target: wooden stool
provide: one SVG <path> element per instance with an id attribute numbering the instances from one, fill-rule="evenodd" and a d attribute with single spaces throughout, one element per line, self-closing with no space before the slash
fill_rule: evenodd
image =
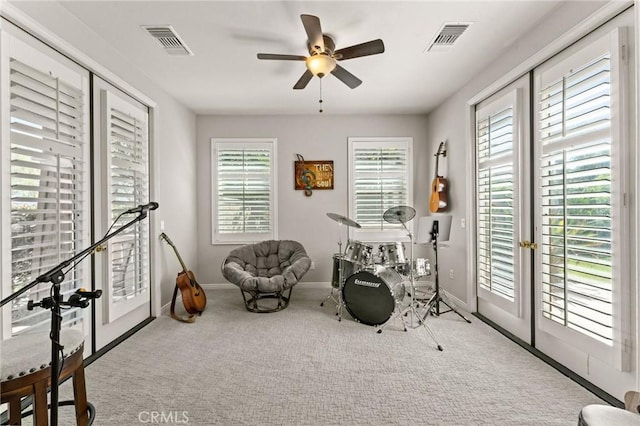
<path id="1" fill-rule="evenodd" d="M 9 403 L 9 425 L 21 425 L 21 402 L 22 398 L 33 395 L 34 426 L 48 425 L 48 407 L 47 390 L 51 383 L 51 344 L 48 332 L 19 335 L 2 342 L 2 357 L 0 361 L 0 371 L 2 375 L 0 379 L 1 403 Z M 84 426 L 88 424 L 88 407 L 86 395 L 83 360 L 83 350 L 84 338 L 82 332 L 72 329 L 66 329 L 61 332 L 60 340 L 63 347 L 63 356 L 62 371 L 59 378 L 60 382 L 73 375 L 74 399 L 77 425 Z"/>

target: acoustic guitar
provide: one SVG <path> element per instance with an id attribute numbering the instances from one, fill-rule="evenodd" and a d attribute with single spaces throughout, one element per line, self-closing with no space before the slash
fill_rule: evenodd
<path id="1" fill-rule="evenodd" d="M 429 204 L 429 208 L 432 213 L 441 212 L 445 210 L 447 206 L 447 180 L 438 174 L 439 162 L 439 156 L 447 157 L 446 156 L 445 142 L 441 142 L 438 149 L 437 153 L 435 154 L 436 160 L 435 173 L 431 188 L 432 188 Z"/>
<path id="2" fill-rule="evenodd" d="M 206 306 L 206 294 L 196 280 L 193 272 L 187 269 L 176 247 L 166 234 L 162 233 L 160 236 L 172 247 L 182 267 L 182 271 L 178 273 L 170 310 L 171 317 L 182 322 L 195 322 L 195 314 L 201 314 L 204 310 Z M 175 303 L 178 289 L 180 290 L 184 307 L 186 311 L 190 314 L 188 318 L 180 318 L 175 313 Z"/>

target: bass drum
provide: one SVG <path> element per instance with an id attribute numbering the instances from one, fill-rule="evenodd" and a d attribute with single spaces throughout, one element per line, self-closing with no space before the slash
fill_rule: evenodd
<path id="1" fill-rule="evenodd" d="M 405 286 L 402 278 L 399 273 L 394 270 L 377 265 L 374 269 L 363 270 L 352 275 L 345 282 L 342 293 L 346 309 L 355 320 L 368 325 L 380 325 L 389 320 L 396 306 L 405 296 Z"/>

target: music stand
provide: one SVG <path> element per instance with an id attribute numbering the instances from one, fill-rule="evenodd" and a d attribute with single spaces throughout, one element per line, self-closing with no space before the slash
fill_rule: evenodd
<path id="1" fill-rule="evenodd" d="M 419 218 L 418 229 L 418 235 L 417 244 L 426 244 L 431 242 L 434 252 L 434 272 L 435 290 L 433 294 L 426 304 L 426 311 L 424 318 L 425 320 L 430 313 L 438 317 L 441 313 L 454 312 L 467 322 L 472 322 L 468 319 L 452 306 L 451 302 L 447 300 L 446 295 L 442 295 L 440 292 L 438 266 L 438 241 L 449 241 L 452 218 L 451 214 L 450 215 L 428 216 Z M 445 304 L 450 310 L 440 312 L 440 303 Z"/>

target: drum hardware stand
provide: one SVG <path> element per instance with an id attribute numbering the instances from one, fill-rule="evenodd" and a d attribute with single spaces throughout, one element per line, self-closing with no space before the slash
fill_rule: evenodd
<path id="1" fill-rule="evenodd" d="M 436 344 L 438 350 L 443 351 L 442 347 L 438 342 L 434 333 L 426 323 L 417 310 L 416 305 L 419 303 L 415 297 L 415 291 L 413 265 L 413 234 L 410 232 L 405 223 L 410 220 L 415 216 L 415 209 L 407 206 L 399 206 L 386 210 L 383 216 L 385 220 L 391 223 L 401 223 L 408 235 L 410 242 L 410 256 L 409 265 L 410 275 L 411 299 L 409 305 L 401 310 L 397 310 L 400 303 L 396 302 L 396 314 L 393 316 L 377 330 L 378 334 L 382 333 L 383 329 L 396 317 L 400 316 L 402 320 L 405 333 L 407 330 L 407 325 L 405 321 L 406 316 L 411 312 L 411 328 L 416 328 L 423 326 Z M 418 323 L 415 327 L 413 318 L 417 319 Z"/>
<path id="2" fill-rule="evenodd" d="M 434 269 L 434 276 L 435 286 L 433 294 L 426 304 L 426 311 L 421 320 L 425 321 L 429 314 L 438 316 L 442 313 L 447 313 L 453 311 L 468 323 L 472 322 L 453 307 L 451 303 L 446 299 L 446 295 L 440 295 L 438 265 L 438 247 L 439 225 L 439 221 L 434 219 L 432 229 L 430 233 L 435 256 Z M 440 303 L 444 304 L 450 309 L 440 312 Z"/>
<path id="3" fill-rule="evenodd" d="M 341 256 L 338 260 L 338 287 L 336 288 L 332 287 L 330 294 L 321 302 L 320 307 L 324 306 L 324 302 L 328 300 L 332 300 L 336 305 L 336 314 L 338 317 L 338 321 L 340 322 L 342 318 L 342 314 L 343 302 L 342 298 L 343 278 L 343 263 L 342 254 L 340 251 L 340 256 Z M 335 292 L 337 292 L 337 299 L 335 293 Z M 341 243 L 338 244 L 341 245 Z"/>
<path id="4" fill-rule="evenodd" d="M 338 237 L 339 254 L 340 258 L 338 260 L 339 267 L 338 268 L 338 288 L 332 288 L 330 294 L 320 303 L 321 308 L 326 300 L 332 299 L 336 304 L 336 314 L 338 317 L 338 321 L 341 321 L 344 302 L 342 298 L 342 294 L 344 282 L 344 270 L 342 246 L 341 233 L 342 225 L 346 225 L 349 227 L 361 228 L 360 224 L 345 216 L 334 213 L 327 213 L 327 216 L 339 224 L 339 239 Z M 349 230 L 347 227 L 347 240 L 349 240 Z M 337 299 L 334 293 L 337 289 Z"/>

